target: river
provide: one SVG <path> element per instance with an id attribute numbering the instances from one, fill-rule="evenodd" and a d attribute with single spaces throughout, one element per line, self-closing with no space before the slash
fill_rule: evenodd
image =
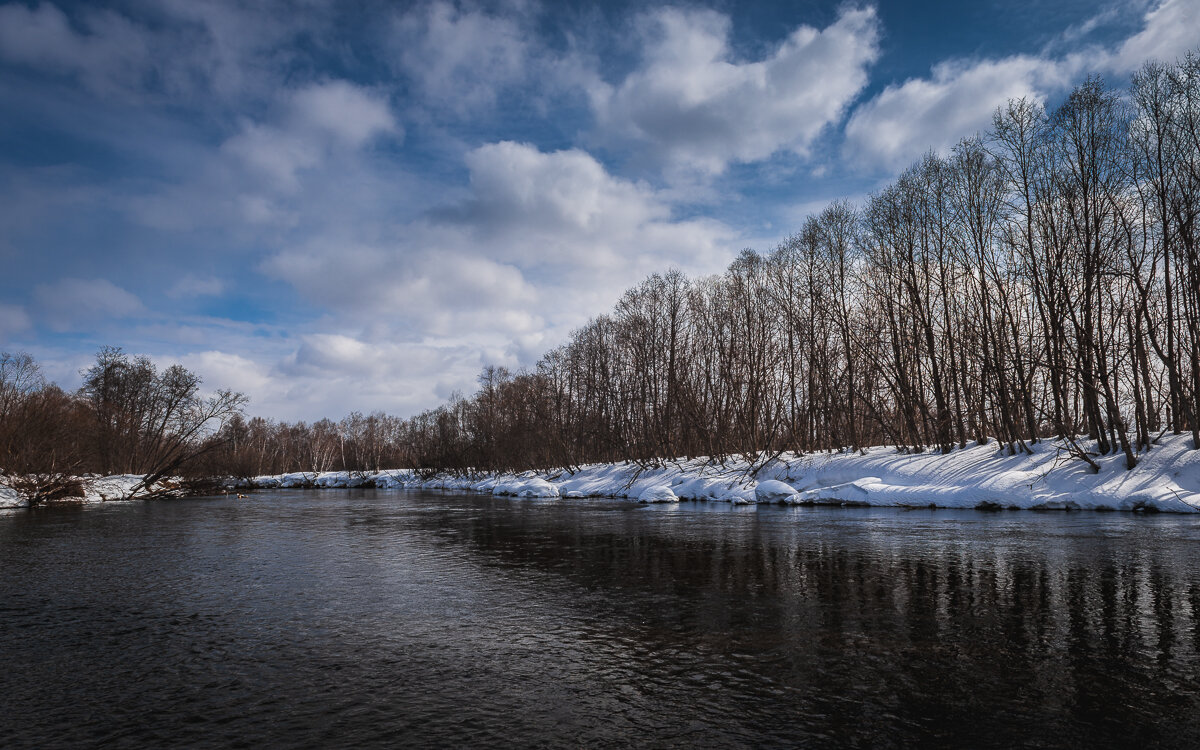
<path id="1" fill-rule="evenodd" d="M 0 513 L 0 741 L 6 747 L 399 747 L 432 746 L 529 747 L 1012 747 L 1200 747 L 1200 523 L 1190 517 L 1078 512 L 1008 512 L 733 506 L 711 503 L 646 506 L 611 500 L 519 500 L 477 495 L 375 490 L 258 492 L 249 499 L 209 498 Z"/>

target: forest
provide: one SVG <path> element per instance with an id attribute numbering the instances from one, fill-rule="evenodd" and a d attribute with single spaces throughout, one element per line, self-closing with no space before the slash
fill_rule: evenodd
<path id="1" fill-rule="evenodd" d="M 308 424 L 244 418 L 242 396 L 226 392 L 201 398 L 198 377 L 177 366 L 158 374 L 149 361 L 106 348 L 74 395 L 43 382 L 28 355 L 4 355 L 0 369 L 0 465 L 5 476 L 69 476 L 80 472 L 241 476 L 298 471 L 412 468 L 458 472 L 532 469 L 629 460 L 646 463 L 681 457 L 851 450 L 884 443 L 908 451 L 941 450 L 995 440 L 1011 453 L 1048 438 L 1094 468 L 1097 455 L 1123 455 L 1127 469 L 1164 433 L 1187 433 L 1200 448 L 1200 59 L 1192 54 L 1173 64 L 1147 63 L 1121 92 L 1092 77 L 1050 112 L 1031 99 L 1012 100 L 995 112 L 990 131 L 964 139 L 945 155 L 929 153 L 860 205 L 833 202 L 770 252 L 743 251 L 722 274 L 692 279 L 675 269 L 650 276 L 525 371 L 486 367 L 476 392 L 410 418 L 360 414 Z"/>

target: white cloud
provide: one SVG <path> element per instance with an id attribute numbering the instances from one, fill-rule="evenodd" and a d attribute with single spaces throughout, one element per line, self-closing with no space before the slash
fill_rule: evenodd
<path id="1" fill-rule="evenodd" d="M 1085 73 L 1107 72 L 1125 75 L 1150 59 L 1173 60 L 1200 45 L 1195 29 L 1200 15 L 1200 0 L 1165 0 L 1145 13 L 1141 30 L 1112 49 L 1088 45 L 1061 57 L 1017 55 L 991 60 L 948 60 L 933 66 L 930 76 L 888 86 L 869 101 L 857 106 L 846 126 L 844 156 L 859 165 L 894 172 L 905 167 L 929 149 L 944 153 L 960 139 L 988 129 L 995 109 L 1014 97 L 1029 97 L 1040 101 L 1066 90 Z M 1077 29 L 1067 30 L 1066 40 L 1081 36 L 1108 16 L 1104 12 Z"/>
<path id="2" fill-rule="evenodd" d="M 1172 62 L 1189 51 L 1200 48 L 1200 0 L 1165 0 L 1145 14 L 1143 29 L 1122 43 L 1113 55 L 1108 67 L 1115 72 L 1128 73 L 1140 68 L 1146 61 Z"/>
<path id="3" fill-rule="evenodd" d="M 699 272 L 712 271 L 725 264 L 735 236 L 731 229 L 718 221 L 702 218 L 676 219 L 667 192 L 612 175 L 588 153 L 574 149 L 545 153 L 528 144 L 502 142 L 483 146 L 466 155 L 473 197 L 442 216 L 468 235 L 469 247 L 486 243 L 491 255 L 537 272 L 543 280 L 565 280 L 569 274 L 588 274 L 587 286 L 598 285 L 614 300 L 621 290 L 646 274 L 674 265 Z M 617 289 L 605 282 L 612 280 L 620 285 Z"/>
<path id="4" fill-rule="evenodd" d="M 540 321 L 530 306 L 536 292 L 517 267 L 492 260 L 479 251 L 464 253 L 471 240 L 455 232 L 437 233 L 420 226 L 413 229 L 434 245 L 400 243 L 391 246 L 343 244 L 318 241 L 275 255 L 264 264 L 264 272 L 290 282 L 306 298 L 354 320 L 378 322 L 384 319 L 425 336 L 466 336 L 485 337 L 498 331 L 517 333 L 536 328 Z"/>
<path id="5" fill-rule="evenodd" d="M 988 128 L 995 109 L 1010 99 L 1026 96 L 1043 101 L 1047 92 L 1063 87 L 1068 80 L 1058 63 L 1035 57 L 1015 56 L 996 61 L 950 61 L 934 66 L 932 77 L 909 79 L 902 84 L 889 86 L 872 99 L 857 108 L 845 127 L 845 154 L 853 162 L 894 171 L 901 169 L 930 149 L 944 153 L 959 140 Z"/>
<path id="6" fill-rule="evenodd" d="M 269 368 L 246 356 L 219 350 L 211 350 L 188 354 L 178 358 L 178 362 L 201 377 L 204 390 L 209 393 L 218 390 L 230 390 L 261 399 L 271 392 L 272 384 Z M 252 402 L 252 412 L 259 405 Z"/>
<path id="7" fill-rule="evenodd" d="M 82 328 L 94 330 L 98 323 L 111 319 L 132 317 L 145 313 L 145 308 L 136 296 L 105 279 L 90 279 L 64 278 L 50 284 L 41 284 L 35 287 L 33 294 L 39 320 L 56 331 L 76 330 Z"/>
<path id="8" fill-rule="evenodd" d="M 263 394 L 263 401 L 272 405 L 274 413 L 293 414 L 293 418 L 312 418 L 314 405 L 320 410 L 317 414 L 336 417 L 353 410 L 368 411 L 382 410 L 406 416 L 441 402 L 454 390 L 470 390 L 484 361 L 480 347 L 447 343 L 395 342 L 373 342 L 342 334 L 313 334 L 304 336 L 298 348 L 272 368 L 269 390 Z M 304 411 L 297 411 L 296 403 L 302 404 Z"/>
<path id="9" fill-rule="evenodd" d="M 576 149 L 545 153 L 528 144 L 504 142 L 484 145 L 466 155 L 473 197 L 452 214 L 489 236 L 500 236 L 510 241 L 505 255 L 550 264 L 570 263 L 604 267 L 621 255 L 636 252 L 627 245 L 639 240 L 646 229 L 670 220 L 670 207 L 646 186 L 611 176 L 589 153 Z M 644 254 L 657 248 L 644 248 L 637 251 Z"/>
<path id="10" fill-rule="evenodd" d="M 340 148 L 353 150 L 363 147 L 373 138 L 384 135 L 403 136 L 386 101 L 368 90 L 345 81 L 329 81 L 309 85 L 286 94 L 285 112 L 271 124 L 246 121 L 239 132 L 222 144 L 222 150 L 235 164 L 247 166 L 267 181 L 267 186 L 286 192 L 294 192 L 300 188 L 301 173 L 322 164 Z M 256 205 L 260 214 L 265 204 L 248 199 L 247 207 Z"/>
<path id="11" fill-rule="evenodd" d="M 359 322 L 386 316 L 400 326 L 438 337 L 485 342 L 551 335 L 609 307 L 624 288 L 650 273 L 674 265 L 693 272 L 713 272 L 725 264 L 734 248 L 735 232 L 711 219 L 675 219 L 668 203 L 649 187 L 610 175 L 593 157 L 577 149 L 545 153 L 530 145 L 504 142 L 476 148 L 464 158 L 470 171 L 471 197 L 397 229 L 391 242 L 318 236 L 274 255 L 263 266 L 264 272 L 293 284 L 305 297 Z"/>
<path id="12" fill-rule="evenodd" d="M 336 419 L 354 410 L 365 412 L 380 410 L 405 416 L 441 403 L 453 390 L 470 391 L 485 361 L 514 366 L 517 361 L 503 350 L 450 341 L 424 342 L 397 341 L 365 332 L 309 332 L 296 337 L 267 335 L 246 327 L 198 320 L 186 324 L 187 332 L 169 339 L 195 341 L 199 345 L 186 353 L 157 352 L 148 342 L 133 342 L 127 350 L 147 353 L 159 366 L 180 363 L 200 376 L 206 393 L 224 388 L 245 394 L 250 400 L 247 412 L 279 419 L 312 421 L 325 417 Z M 58 356 L 44 357 L 42 352 L 34 352 L 40 361 L 55 361 Z M 63 367 L 58 370 L 62 383 L 70 382 Z M 72 372 L 83 366 L 76 360 Z"/>
<path id="13" fill-rule="evenodd" d="M 93 89 L 106 93 L 137 83 L 146 70 L 149 58 L 145 30 L 114 13 L 105 11 L 89 11 L 81 14 L 82 33 L 75 31 L 62 11 L 52 4 L 43 3 L 32 9 L 16 3 L 0 7 L 0 56 L 12 61 L 60 73 L 76 74 Z"/>
<path id="14" fill-rule="evenodd" d="M 299 173 L 318 164 L 322 156 L 321 144 L 301 135 L 287 132 L 278 128 L 247 122 L 239 133 L 225 142 L 222 147 L 226 154 L 255 171 L 277 189 L 290 192 L 297 190 L 300 186 Z"/>
<path id="15" fill-rule="evenodd" d="M 67 13 L 53 3 L 39 2 L 33 9 L 20 2 L 0 6 L 0 58 L 53 73 L 74 76 L 94 93 L 128 100 L 142 100 L 159 95 L 198 97 L 213 94 L 220 100 L 233 101 L 264 97 L 280 86 L 290 72 L 287 65 L 296 54 L 286 46 L 302 34 L 328 27 L 328 11 L 335 6 L 322 0 L 308 0 L 301 9 L 297 0 L 261 0 L 252 4 L 224 0 L 161 0 L 155 3 L 123 3 L 124 11 L 135 18 L 87 3 L 64 3 Z"/>
<path id="16" fill-rule="evenodd" d="M 395 19 L 392 42 L 397 51 L 399 66 L 416 85 L 424 102 L 460 115 L 494 104 L 498 93 L 505 86 L 524 79 L 528 71 L 530 34 L 525 32 L 516 17 L 495 15 L 475 9 L 465 10 L 449 2 L 427 3 L 413 9 Z"/>
<path id="17" fill-rule="evenodd" d="M 611 135 L 643 141 L 674 165 L 710 174 L 721 173 L 729 162 L 756 162 L 784 149 L 803 155 L 824 128 L 839 121 L 845 109 L 867 83 L 867 68 L 878 56 L 879 23 L 873 8 L 844 8 L 835 22 L 823 30 L 801 25 L 761 61 L 736 61 L 729 43 L 731 21 L 726 15 L 706 10 L 659 9 L 643 17 L 644 58 L 641 66 L 615 86 L 596 86 L 592 92 L 592 103 L 601 128 Z"/>
<path id="18" fill-rule="evenodd" d="M 291 95 L 291 104 L 294 114 L 293 121 L 299 127 L 327 133 L 350 147 L 359 147 L 377 135 L 397 132 L 398 127 L 386 101 L 379 96 L 363 88 L 342 80 L 334 80 L 302 87 Z"/>

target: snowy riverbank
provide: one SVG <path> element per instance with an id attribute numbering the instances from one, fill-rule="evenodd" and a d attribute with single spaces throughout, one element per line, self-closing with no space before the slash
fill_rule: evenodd
<path id="1" fill-rule="evenodd" d="M 166 482 L 140 491 L 134 494 L 138 489 L 144 475 L 111 475 L 100 477 L 80 477 L 80 484 L 83 496 L 68 498 L 69 502 L 88 504 L 110 501 L 138 499 L 168 489 Z M 9 508 L 23 508 L 28 506 L 28 500 L 9 487 L 0 486 L 0 509 Z"/>
<path id="2" fill-rule="evenodd" d="M 749 474 L 750 462 L 743 459 L 727 460 L 723 466 L 703 459 L 672 461 L 649 468 L 630 463 L 584 465 L 578 471 L 530 472 L 469 478 L 444 475 L 424 479 L 411 471 L 297 473 L 257 477 L 237 483 L 244 488 L 333 487 L 421 488 L 480 492 L 500 495 L 534 497 L 615 497 L 648 502 L 703 500 L 735 503 L 844 504 L 911 507 L 1043 509 L 1150 510 L 1173 512 L 1200 512 L 1200 451 L 1192 450 L 1189 436 L 1166 436 L 1153 449 L 1140 455 L 1137 468 L 1126 472 L 1122 455 L 1095 458 L 1101 470 L 1094 474 L 1084 462 L 1069 457 L 1052 442 L 1033 446 L 1033 454 L 1008 455 L 995 443 L 942 453 L 904 454 L 891 447 L 878 447 L 859 453 L 784 455 Z M 121 476 L 87 480 L 85 503 L 122 497 L 137 484 L 138 476 Z M 0 507 L 20 507 L 25 503 L 11 491 L 0 489 Z"/>
<path id="3" fill-rule="evenodd" d="M 530 472 L 473 479 L 448 476 L 421 479 L 408 470 L 364 474 L 337 472 L 259 477 L 250 482 L 254 487 L 367 486 L 466 490 L 503 495 L 538 497 L 618 497 L 657 502 L 677 500 L 707 500 L 747 504 L 769 502 L 960 508 L 1152 510 L 1183 512 L 1200 512 L 1200 451 L 1193 450 L 1189 436 L 1166 436 L 1153 449 L 1140 455 L 1137 468 L 1125 471 L 1123 456 L 1096 457 L 1100 472 L 1094 473 L 1082 460 L 1070 458 L 1052 442 L 1032 446 L 1033 454 L 1009 455 L 995 443 L 942 453 L 905 454 L 886 446 L 861 452 L 793 456 L 787 453 L 749 476 L 750 462 L 738 458 L 717 466 L 704 459 L 668 462 L 648 469 L 629 463 L 587 465 L 574 472 Z"/>

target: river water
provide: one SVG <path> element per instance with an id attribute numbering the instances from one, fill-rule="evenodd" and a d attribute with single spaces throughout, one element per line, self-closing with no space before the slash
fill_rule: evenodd
<path id="1" fill-rule="evenodd" d="M 7 747 L 306 747 L 357 746 L 607 747 L 1200 746 L 1200 523 L 1191 518 L 1154 515 L 763 507 L 694 503 L 648 507 L 608 500 L 547 501 L 381 490 L 260 492 L 248 500 L 215 498 L 0 513 L 0 745 Z"/>

